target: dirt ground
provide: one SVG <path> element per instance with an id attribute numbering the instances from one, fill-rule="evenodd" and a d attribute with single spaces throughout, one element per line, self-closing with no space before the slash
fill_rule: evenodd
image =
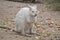
<path id="1" fill-rule="evenodd" d="M 0 20 L 5 20 L 6 22 L 6 15 L 8 18 L 7 22 L 8 21 L 11 23 L 11 20 L 9 19 L 14 19 L 16 14 L 20 9 L 21 8 L 27 6 L 27 4 L 37 5 L 38 7 L 39 12 L 40 10 L 40 14 L 38 15 L 41 21 L 42 20 L 46 20 L 47 18 L 51 18 L 56 24 L 60 25 L 60 12 L 51 11 L 48 9 L 47 8 L 45 4 L 37 3 L 30 3 L 18 2 L 8 1 L 4 0 L 0 0 Z M 4 29 L 0 29 L 0 40 L 38 40 L 34 38 L 36 37 L 33 36 L 31 37 L 27 37 L 19 35 L 14 32 L 12 32 L 8 30 Z M 11 24 L 11 25 L 12 25 L 13 24 Z M 9 25 L 8 24 L 8 26 L 9 26 Z"/>

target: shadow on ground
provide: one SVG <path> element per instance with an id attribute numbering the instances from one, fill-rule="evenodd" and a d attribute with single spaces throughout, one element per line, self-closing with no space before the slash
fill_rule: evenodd
<path id="1" fill-rule="evenodd" d="M 42 4 L 42 2 L 36 1 L 36 2 L 24 1 L 12 0 L 5 0 L 8 1 L 16 2 L 25 3 L 29 3 L 38 4 Z"/>

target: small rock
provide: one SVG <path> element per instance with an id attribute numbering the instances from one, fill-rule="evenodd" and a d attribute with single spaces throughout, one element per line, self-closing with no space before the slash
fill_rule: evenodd
<path id="1" fill-rule="evenodd" d="M 37 39 L 39 39 L 39 37 L 34 37 Z"/>
<path id="2" fill-rule="evenodd" d="M 2 40 L 4 37 L 1 37 Z"/>

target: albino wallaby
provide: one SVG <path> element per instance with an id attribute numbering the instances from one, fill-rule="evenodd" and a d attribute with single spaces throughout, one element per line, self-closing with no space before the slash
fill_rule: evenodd
<path id="1" fill-rule="evenodd" d="M 16 19 L 15 17 L 16 21 L 16 30 L 17 32 L 21 32 L 21 34 L 25 35 L 27 33 L 32 33 L 32 30 L 31 30 L 33 26 L 32 22 L 36 21 L 35 20 L 35 16 L 36 17 L 38 13 L 37 6 L 36 5 L 32 6 L 28 5 L 28 7 L 21 8 L 17 14 L 16 15 Z"/>

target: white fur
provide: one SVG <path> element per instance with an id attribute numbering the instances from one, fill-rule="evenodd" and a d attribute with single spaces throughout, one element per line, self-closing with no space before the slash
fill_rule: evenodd
<path id="1" fill-rule="evenodd" d="M 16 19 L 15 17 L 16 21 L 16 31 L 23 33 L 21 34 L 31 33 L 31 30 L 33 26 L 32 22 L 36 21 L 35 20 L 35 16 L 34 18 L 35 14 L 39 13 L 38 12 L 37 7 L 36 6 L 32 6 L 28 5 L 28 7 L 21 8 L 19 12 L 16 14 Z"/>

